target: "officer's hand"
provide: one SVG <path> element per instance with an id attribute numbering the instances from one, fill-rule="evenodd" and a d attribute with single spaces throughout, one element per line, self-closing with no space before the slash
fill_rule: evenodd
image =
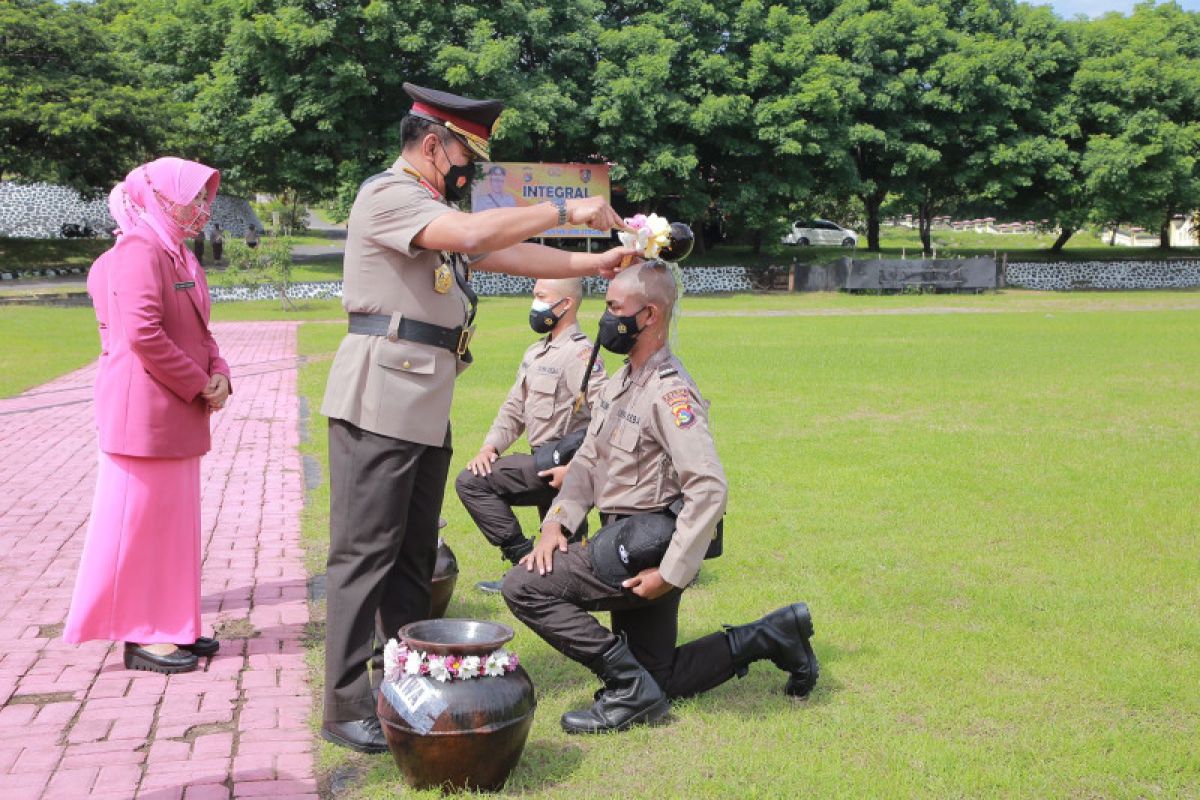
<path id="1" fill-rule="evenodd" d="M 478 477 L 483 477 L 491 474 L 492 470 L 491 464 L 498 459 L 498 454 L 495 448 L 490 445 L 484 445 L 475 457 L 468 462 L 467 467 L 472 473 Z"/>
<path id="2" fill-rule="evenodd" d="M 538 476 L 544 478 L 549 478 L 549 486 L 556 489 L 560 488 L 565 475 L 570 465 L 562 465 L 538 472 Z"/>
<path id="3" fill-rule="evenodd" d="M 599 276 L 606 279 L 611 279 L 619 272 L 629 266 L 642 260 L 639 251 L 634 248 L 622 247 L 617 247 L 595 255 Z"/>
<path id="4" fill-rule="evenodd" d="M 594 229 L 605 231 L 623 226 L 622 220 L 603 197 L 599 196 L 567 200 L 565 204 L 568 222 L 574 225 L 585 225 Z"/>
<path id="5" fill-rule="evenodd" d="M 555 551 L 566 553 L 568 548 L 568 541 L 562 530 L 561 524 L 554 522 L 548 522 L 543 525 L 541 534 L 532 552 L 521 559 L 519 563 L 526 565 L 527 571 L 531 571 L 536 567 L 540 576 L 553 571 L 553 558 Z"/>
<path id="6" fill-rule="evenodd" d="M 624 581 L 622 585 L 630 590 L 637 596 L 647 600 L 653 600 L 665 594 L 675 587 L 663 579 L 657 567 L 641 571 L 638 575 Z"/>

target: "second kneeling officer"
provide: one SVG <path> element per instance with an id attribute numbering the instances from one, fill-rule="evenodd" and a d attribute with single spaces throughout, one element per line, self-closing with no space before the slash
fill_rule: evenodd
<path id="1" fill-rule="evenodd" d="M 503 558 L 515 564 L 532 550 L 533 542 L 524 535 L 513 506 L 537 506 L 540 519 L 545 516 L 559 488 L 566 465 L 540 470 L 533 453 L 502 455 L 524 432 L 533 451 L 550 446 L 572 433 L 582 434 L 589 422 L 591 405 L 606 381 L 602 360 L 591 365 L 586 402 L 575 402 L 588 367 L 593 345 L 578 327 L 577 315 L 582 296 L 581 279 L 544 279 L 536 281 L 529 323 L 536 333 L 548 334 L 525 350 L 516 378 L 479 451 L 454 482 L 457 494 L 488 542 L 499 547 Z M 483 591 L 499 593 L 500 581 L 482 581 L 476 585 Z M 577 537 L 586 533 L 586 519 L 572 530 Z"/>

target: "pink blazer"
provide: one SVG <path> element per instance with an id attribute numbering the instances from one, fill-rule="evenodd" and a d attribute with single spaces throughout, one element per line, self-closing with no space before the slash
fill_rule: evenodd
<path id="1" fill-rule="evenodd" d="M 139 228 L 124 236 L 96 261 L 89 273 L 88 286 L 100 328 L 101 352 L 95 387 L 95 408 L 100 448 L 110 454 L 162 458 L 196 457 L 209 451 L 211 445 L 208 406 L 200 394 L 213 373 L 229 374 L 229 366 L 222 357 L 208 327 L 210 303 L 203 269 L 198 266 L 193 279 L 183 267 L 178 267 L 152 233 Z"/>

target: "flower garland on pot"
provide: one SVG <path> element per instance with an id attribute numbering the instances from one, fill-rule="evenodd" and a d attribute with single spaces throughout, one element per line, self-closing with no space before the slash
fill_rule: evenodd
<path id="1" fill-rule="evenodd" d="M 391 638 L 384 648 L 384 679 L 393 682 L 405 676 L 425 676 L 441 682 L 453 680 L 467 680 L 483 677 L 497 677 L 515 671 L 519 664 L 518 655 L 502 648 L 481 656 L 437 655 L 411 649 Z"/>

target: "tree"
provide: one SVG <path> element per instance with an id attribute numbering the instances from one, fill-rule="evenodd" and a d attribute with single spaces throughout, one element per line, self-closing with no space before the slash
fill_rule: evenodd
<path id="1" fill-rule="evenodd" d="M 64 184 L 89 192 L 107 188 L 156 150 L 182 115 L 182 110 L 164 90 L 145 80 L 135 59 L 117 46 L 94 7 L 84 2 L 58 3 L 51 0 L 15 0 L 0 5 L 0 174 Z"/>
<path id="2" fill-rule="evenodd" d="M 1169 228 L 1172 217 L 1200 205 L 1200 43 L 1200 14 L 1184 12 L 1175 4 L 1140 3 L 1129 17 L 1109 15 L 1091 24 L 1083 40 L 1084 55 L 1073 85 L 1083 107 L 1087 109 L 1096 131 L 1088 140 L 1082 163 L 1086 186 L 1095 199 L 1093 220 L 1106 224 L 1128 222 L 1159 230 L 1161 247 L 1169 247 Z"/>

